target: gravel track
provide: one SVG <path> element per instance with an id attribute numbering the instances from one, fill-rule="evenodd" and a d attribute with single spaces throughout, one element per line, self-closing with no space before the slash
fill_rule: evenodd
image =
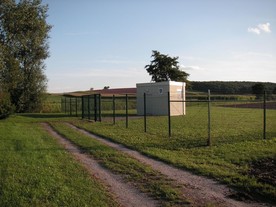
<path id="1" fill-rule="evenodd" d="M 126 207 L 151 207 L 158 206 L 158 202 L 148 197 L 146 194 L 142 193 L 132 186 L 124 182 L 121 177 L 112 173 L 98 164 L 99 163 L 88 155 L 84 153 L 76 146 L 70 142 L 70 141 L 59 134 L 47 123 L 42 123 L 43 128 L 56 139 L 66 150 L 70 152 L 73 156 L 89 173 L 93 177 L 95 177 L 103 183 L 107 188 L 109 192 L 113 195 L 115 199 L 121 206 Z"/>
<path id="2" fill-rule="evenodd" d="M 171 179 L 176 181 L 178 185 L 182 186 L 182 190 L 184 197 L 188 198 L 194 205 L 192 206 L 201 206 L 212 205 L 216 206 L 239 207 L 249 207 L 270 206 L 263 203 L 258 203 L 250 201 L 246 202 L 242 201 L 238 201 L 229 197 L 236 194 L 236 192 L 225 185 L 221 184 L 214 180 L 201 176 L 195 175 L 190 172 L 180 169 L 176 168 L 165 163 L 148 157 L 134 150 L 128 148 L 120 144 L 115 143 L 99 136 L 93 134 L 85 130 L 68 123 L 65 123 L 70 127 L 81 132 L 86 135 L 120 151 L 122 151 L 141 162 L 150 166 L 154 169 L 167 176 Z"/>

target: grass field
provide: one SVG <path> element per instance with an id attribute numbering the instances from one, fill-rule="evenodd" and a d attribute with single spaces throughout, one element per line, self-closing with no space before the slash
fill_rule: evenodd
<path id="1" fill-rule="evenodd" d="M 20 114 L 22 115 L 13 116 L 6 120 L 0 120 L 0 206 L 118 206 L 111 196 L 102 185 L 95 179 L 88 175 L 85 169 L 78 164 L 56 141 L 42 127 L 40 123 L 45 122 L 50 123 L 56 130 L 92 156 L 103 166 L 116 174 L 122 175 L 126 183 L 131 183 L 143 192 L 148 194 L 159 202 L 160 206 L 182 206 L 190 203 L 182 195 L 177 185 L 167 178 L 158 172 L 119 151 L 115 150 L 96 141 L 68 127 L 64 122 L 78 120 L 77 118 L 68 117 L 63 114 Z"/>
<path id="2" fill-rule="evenodd" d="M 275 177 L 272 166 L 271 172 L 265 172 L 272 178 L 264 179 L 260 178 L 265 175 L 253 174 L 254 164 L 263 160 L 268 160 L 272 163 L 275 163 L 276 155 L 276 110 L 267 110 L 267 140 L 262 140 L 263 132 L 263 111 L 258 109 L 247 109 L 216 107 L 212 107 L 211 127 L 212 147 L 207 147 L 207 107 L 201 104 L 188 107 L 186 116 L 172 117 L 172 137 L 168 139 L 168 134 L 167 117 L 149 117 L 147 120 L 147 133 L 144 133 L 143 123 L 143 119 L 134 119 L 129 122 L 129 128 L 126 130 L 124 121 L 117 122 L 115 126 L 110 122 L 104 123 L 90 123 L 83 121 L 76 121 L 75 124 L 90 131 L 104 136 L 116 142 L 122 143 L 141 152 L 179 167 L 191 170 L 197 173 L 212 177 L 231 186 L 238 188 L 245 192 L 250 197 L 264 199 L 271 201 L 276 199 L 276 188 Z"/>
<path id="3" fill-rule="evenodd" d="M 60 145 L 41 128 L 40 124 L 35 122 L 46 118 L 42 116 L 28 114 L 30 115 L 12 117 L 7 120 L 0 120 L 0 206 L 92 206 L 118 206 L 111 198 L 110 194 L 106 192 L 105 188 L 96 180 L 91 177 Z M 61 120 L 61 117 L 53 117 L 49 120 Z"/>
<path id="4" fill-rule="evenodd" d="M 114 126 L 111 121 L 99 123 L 88 122 L 62 114 L 24 114 L 0 121 L 0 206 L 84 206 L 91 202 L 97 206 L 116 206 L 105 190 L 96 180 L 90 179 L 89 175 L 57 144 L 55 140 L 43 131 L 39 123 L 48 121 L 59 131 L 82 148 L 86 148 L 91 155 L 97 157 L 102 157 L 101 163 L 114 172 L 122 174 L 126 177 L 131 178 L 134 183 L 140 180 L 148 180 L 140 174 L 155 174 L 149 169 L 145 169 L 132 160 L 120 155 L 110 149 L 88 139 L 66 127 L 62 122 L 70 122 L 78 126 L 134 149 L 154 158 L 162 160 L 175 166 L 189 170 L 218 180 L 231 186 L 240 189 L 246 197 L 276 202 L 276 180 L 275 176 L 276 150 L 276 110 L 267 110 L 267 140 L 263 140 L 263 110 L 243 108 L 223 107 L 219 104 L 215 105 L 211 108 L 211 127 L 212 147 L 206 146 L 208 134 L 207 107 L 204 103 L 187 104 L 187 116 L 172 117 L 172 136 L 168 138 L 168 126 L 167 117 L 147 117 L 147 133 L 144 133 L 144 126 L 143 119 L 130 118 L 127 130 L 124 120 L 117 120 Z M 186 202 L 180 198 L 176 189 L 164 178 L 160 183 L 150 180 L 146 186 L 140 185 L 141 189 L 158 198 L 158 194 L 164 198 L 168 198 L 168 203 Z M 138 166 L 133 170 L 129 171 L 130 167 L 123 166 Z M 166 187 L 157 189 L 155 185 Z M 118 112 L 124 115 L 124 110 Z"/>

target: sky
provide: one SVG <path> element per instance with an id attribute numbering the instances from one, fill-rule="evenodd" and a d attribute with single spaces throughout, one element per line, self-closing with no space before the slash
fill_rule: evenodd
<path id="1" fill-rule="evenodd" d="M 46 67 L 45 73 L 48 79 L 48 92 L 64 92 L 94 89 L 101 89 L 106 86 L 113 88 L 135 87 L 137 83 L 151 82 L 151 78 L 145 69 L 152 59 L 152 50 L 156 50 L 163 54 L 178 58 L 180 68 L 191 75 L 187 78 L 192 81 L 247 81 L 276 82 L 276 0 L 158 0 L 42 0 L 42 4 L 48 4 L 49 8 L 47 22 L 53 26 L 50 33 L 49 46 L 50 57 L 45 61 Z"/>

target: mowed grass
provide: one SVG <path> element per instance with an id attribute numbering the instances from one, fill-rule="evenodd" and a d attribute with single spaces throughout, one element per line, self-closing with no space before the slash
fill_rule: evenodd
<path id="1" fill-rule="evenodd" d="M 172 117 L 172 137 L 168 138 L 168 126 L 167 117 L 151 117 L 147 118 L 147 133 L 144 133 L 144 124 L 143 119 L 136 119 L 129 121 L 129 128 L 126 130 L 124 121 L 118 122 L 114 126 L 111 122 L 101 123 L 90 123 L 83 121 L 77 121 L 73 123 L 78 126 L 139 151 L 148 155 L 164 161 L 178 167 L 188 169 L 196 173 L 208 176 L 216 179 L 231 186 L 238 188 L 244 192 L 250 197 L 264 199 L 268 201 L 276 201 L 276 186 L 272 183 L 265 183 L 250 174 L 251 164 L 259 160 L 266 158 L 270 158 L 275 161 L 276 157 L 276 110 L 267 110 L 267 140 L 262 140 L 263 132 L 263 111 L 259 109 L 246 109 L 219 107 L 211 107 L 211 127 L 212 147 L 207 147 L 208 127 L 208 122 L 207 109 L 206 105 L 199 104 L 188 107 L 186 116 Z"/>
<path id="2" fill-rule="evenodd" d="M 88 174 L 83 167 L 78 164 L 63 148 L 62 146 L 58 145 L 55 139 L 48 135 L 39 123 L 34 122 L 35 117 L 28 115 L 28 117 L 13 117 L 6 120 L 0 120 L 0 206 L 93 206 L 118 206 L 112 199 L 110 195 L 102 185 Z M 51 119 L 56 120 L 53 116 Z"/>
<path id="3" fill-rule="evenodd" d="M 185 206 L 189 205 L 189 201 L 186 200 L 182 195 L 178 187 L 170 180 L 165 176 L 156 171 L 155 171 L 148 166 L 139 162 L 136 159 L 132 158 L 124 153 L 114 149 L 101 143 L 100 142 L 89 137 L 64 124 L 64 123 L 53 122 L 51 124 L 56 131 L 57 131 L 72 142 L 81 148 L 82 150 L 91 155 L 102 165 L 113 173 L 121 175 L 126 182 L 131 184 L 136 187 L 141 191 L 148 194 L 159 202 L 160 206 Z"/>

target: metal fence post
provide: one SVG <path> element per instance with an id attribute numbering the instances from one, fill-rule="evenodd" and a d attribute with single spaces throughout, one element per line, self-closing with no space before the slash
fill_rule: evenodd
<path id="1" fill-rule="evenodd" d="M 72 103 L 71 97 L 70 97 L 69 102 L 70 104 L 69 108 L 70 112 L 70 116 L 72 116 L 72 105 L 71 107 Z"/>
<path id="2" fill-rule="evenodd" d="M 126 94 L 126 128 L 128 128 L 128 94 Z"/>
<path id="3" fill-rule="evenodd" d="M 112 103 L 113 113 L 113 125 L 115 125 L 115 95 L 113 95 L 112 99 L 113 105 Z"/>
<path id="4" fill-rule="evenodd" d="M 266 91 L 264 91 L 263 98 L 264 99 L 263 104 L 263 139 L 266 139 Z"/>
<path id="5" fill-rule="evenodd" d="M 99 110 L 99 120 L 101 123 L 102 118 L 101 109 L 101 94 L 99 94 L 99 108 L 98 106 Z"/>
<path id="6" fill-rule="evenodd" d="M 64 108 L 65 110 L 64 111 L 66 115 L 67 112 L 67 106 L 66 101 L 66 97 L 64 97 L 65 101 L 64 104 Z"/>
<path id="7" fill-rule="evenodd" d="M 90 121 L 91 116 L 90 118 L 90 96 L 88 96 L 88 118 Z"/>
<path id="8" fill-rule="evenodd" d="M 95 94 L 94 97 L 94 121 L 97 121 L 97 94 Z"/>
<path id="9" fill-rule="evenodd" d="M 212 142 L 211 144 L 211 97 L 210 90 L 208 90 L 208 140 L 207 145 L 210 146 L 211 146 Z"/>
<path id="10" fill-rule="evenodd" d="M 146 117 L 146 112 L 147 114 L 146 105 L 146 93 L 144 93 L 144 132 L 147 132 L 147 123 L 146 120 L 147 122 Z"/>
<path id="11" fill-rule="evenodd" d="M 78 111 L 77 113 L 78 108 L 78 104 L 77 101 L 78 103 L 78 98 L 76 96 L 75 98 L 76 108 L 75 106 L 76 110 L 76 117 L 78 117 Z"/>
<path id="12" fill-rule="evenodd" d="M 168 123 L 169 137 L 171 137 L 171 116 L 170 101 L 170 92 L 168 92 L 168 96 L 167 100 L 168 106 Z"/>
<path id="13" fill-rule="evenodd" d="M 82 119 L 84 119 L 84 96 L 81 97 L 82 105 Z"/>
<path id="14" fill-rule="evenodd" d="M 62 96 L 61 99 L 61 112 L 64 112 L 64 101 Z"/>

